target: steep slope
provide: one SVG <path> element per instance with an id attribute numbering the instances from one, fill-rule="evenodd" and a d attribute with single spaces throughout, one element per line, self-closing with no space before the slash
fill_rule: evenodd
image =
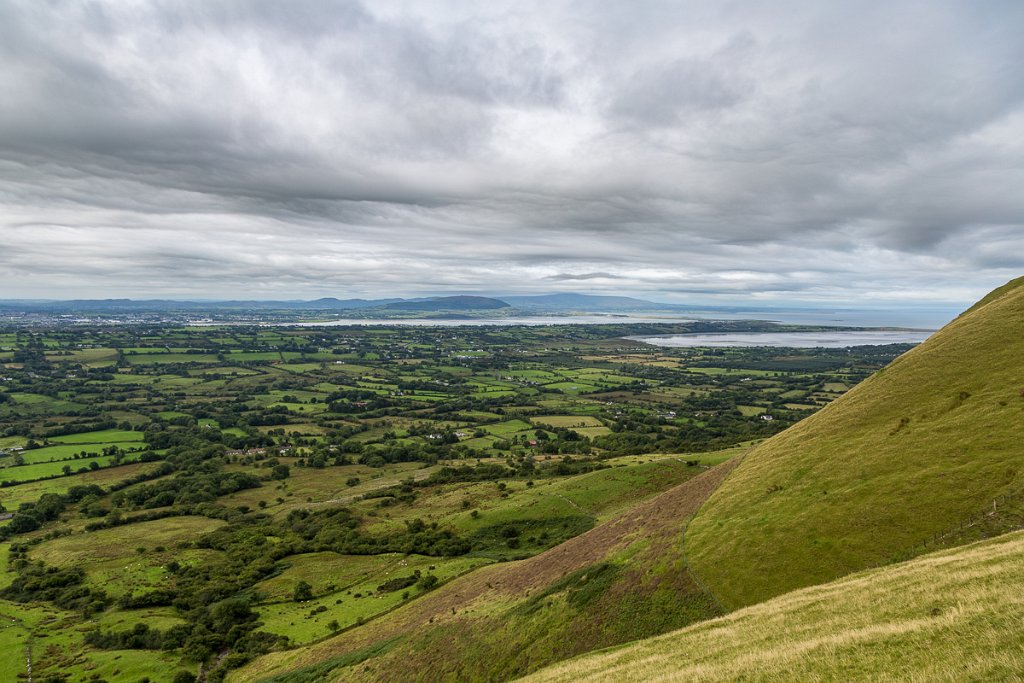
<path id="1" fill-rule="evenodd" d="M 618 517 L 531 559 L 482 568 L 371 623 L 309 647 L 267 655 L 230 676 L 230 681 L 274 681 L 278 683 L 335 680 L 422 681 L 506 680 L 580 653 L 661 633 L 720 614 L 721 610 L 687 571 L 679 546 L 685 524 L 739 460 L 735 458 L 639 505 Z"/>
<path id="2" fill-rule="evenodd" d="M 1020 625 L 1024 619 L 1024 594 L 1019 587 L 1024 571 L 1024 531 L 923 557 L 898 565 L 864 572 L 821 586 L 803 589 L 717 619 L 620 648 L 589 655 L 551 667 L 525 679 L 531 683 L 555 683 L 575 681 L 767 681 L 832 680 L 910 681 L 1018 680 L 1024 667 L 1024 650 L 1020 638 Z"/>
<path id="3" fill-rule="evenodd" d="M 854 571 L 925 552 L 928 540 L 954 529 L 1001 496 L 1024 489 L 1024 370 L 1024 277 L 998 289 L 926 341 L 818 413 L 757 447 L 712 497 L 689 526 L 685 541 L 692 567 L 728 609 L 749 605 L 800 587 L 822 583 Z"/>

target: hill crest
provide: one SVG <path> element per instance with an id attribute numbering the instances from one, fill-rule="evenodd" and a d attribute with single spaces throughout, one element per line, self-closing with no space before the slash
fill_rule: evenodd
<path id="1" fill-rule="evenodd" d="M 923 551 L 920 545 L 933 535 L 947 531 L 1006 493 L 1024 487 L 1024 463 L 1020 455 L 1020 425 L 1024 419 L 1024 392 L 1018 361 L 1024 351 L 1024 290 L 1019 279 L 995 292 L 927 340 L 825 408 L 756 448 L 711 498 L 687 530 L 686 542 L 694 568 L 727 607 L 739 607 Z"/>

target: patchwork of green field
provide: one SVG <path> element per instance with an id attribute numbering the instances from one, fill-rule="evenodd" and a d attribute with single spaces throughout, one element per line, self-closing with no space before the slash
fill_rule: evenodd
<path id="1" fill-rule="evenodd" d="M 69 680 L 169 680 L 181 669 L 196 672 L 199 658 L 213 666 L 235 666 L 255 652 L 308 643 L 371 626 L 445 591 L 447 580 L 520 558 L 533 557 L 698 474 L 722 458 L 720 448 L 771 436 L 804 414 L 784 404 L 830 400 L 893 357 L 825 350 L 802 355 L 764 350 L 717 353 L 646 348 L 619 338 L 636 331 L 628 326 L 531 328 L 270 328 L 242 325 L 211 329 L 151 325 L 40 329 L 5 336 L 24 362 L 4 370 L 0 393 L 0 502 L 14 516 L 0 523 L 4 540 L 0 590 L 35 571 L 51 571 L 70 588 L 64 597 L 19 588 L 26 604 L 0 598 L 0 614 L 15 613 L 28 625 L 0 633 L 14 667 L 23 666 L 24 647 L 31 632 L 40 651 L 33 677 L 67 672 Z M 150 649 L 123 645 L 145 625 Z M 175 639 L 161 651 L 163 632 L 192 634 L 189 645 Z M 673 575 L 670 567 L 650 575 L 659 581 Z M 204 655 L 199 642 L 223 643 Z M 782 375 L 761 365 L 785 362 Z"/>
<path id="2" fill-rule="evenodd" d="M 257 681 L 321 676 L 325 680 L 511 680 L 541 665 L 584 651 L 642 637 L 716 614 L 716 609 L 685 572 L 678 554 L 679 529 L 728 469 L 715 472 L 706 471 L 658 496 L 630 506 L 627 513 L 550 551 L 524 560 L 485 567 L 349 632 L 295 650 L 279 652 L 257 659 L 231 679 L 235 681 Z"/>
<path id="3" fill-rule="evenodd" d="M 113 348 L 93 348 L 70 351 L 64 351 L 59 354 L 47 354 L 47 358 L 53 362 L 68 362 L 79 363 L 89 367 L 105 367 L 113 365 L 117 362 L 119 355 L 118 350 Z"/>
<path id="4" fill-rule="evenodd" d="M 160 354 L 145 354 L 129 355 L 124 358 L 132 365 L 170 364 L 175 363 L 215 363 L 219 361 L 216 355 L 206 354 L 166 353 Z"/>

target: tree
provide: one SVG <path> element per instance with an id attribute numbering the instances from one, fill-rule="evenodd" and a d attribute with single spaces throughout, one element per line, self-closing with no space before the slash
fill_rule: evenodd
<path id="1" fill-rule="evenodd" d="M 288 478 L 290 474 L 290 468 L 286 465 L 280 464 L 273 467 L 271 474 L 272 478 L 278 480 L 282 480 Z"/>
<path id="2" fill-rule="evenodd" d="M 313 598 L 312 586 L 307 582 L 303 580 L 296 585 L 293 595 L 293 600 L 297 602 L 302 602 L 310 600 Z"/>

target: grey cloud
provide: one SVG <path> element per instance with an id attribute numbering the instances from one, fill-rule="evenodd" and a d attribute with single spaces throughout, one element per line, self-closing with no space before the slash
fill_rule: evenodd
<path id="1" fill-rule="evenodd" d="M 619 116 L 636 125 L 672 126 L 681 123 L 685 114 L 695 112 L 703 114 L 734 106 L 751 95 L 757 86 L 746 76 L 742 67 L 743 53 L 750 52 L 752 40 L 748 34 L 740 34 L 730 38 L 726 45 L 707 56 L 679 58 L 667 62 L 643 65 L 626 74 L 616 88 L 609 111 L 615 116 Z"/>
<path id="2" fill-rule="evenodd" d="M 85 288 L 102 295 L 235 294 L 255 288 L 266 295 L 407 294 L 417 289 L 546 291 L 585 282 L 596 291 L 710 298 L 967 300 L 1024 269 L 1024 88 L 1024 8 L 1018 3 L 920 2 L 756 2 L 525 3 L 275 2 L 36 3 L 6 2 L 0 10 L 0 268 L 20 295 L 52 296 Z"/>
<path id="3" fill-rule="evenodd" d="M 570 273 L 561 273 L 545 276 L 544 279 L 551 281 L 582 281 L 600 279 L 618 280 L 624 277 L 606 272 L 589 272 L 576 274 Z"/>

